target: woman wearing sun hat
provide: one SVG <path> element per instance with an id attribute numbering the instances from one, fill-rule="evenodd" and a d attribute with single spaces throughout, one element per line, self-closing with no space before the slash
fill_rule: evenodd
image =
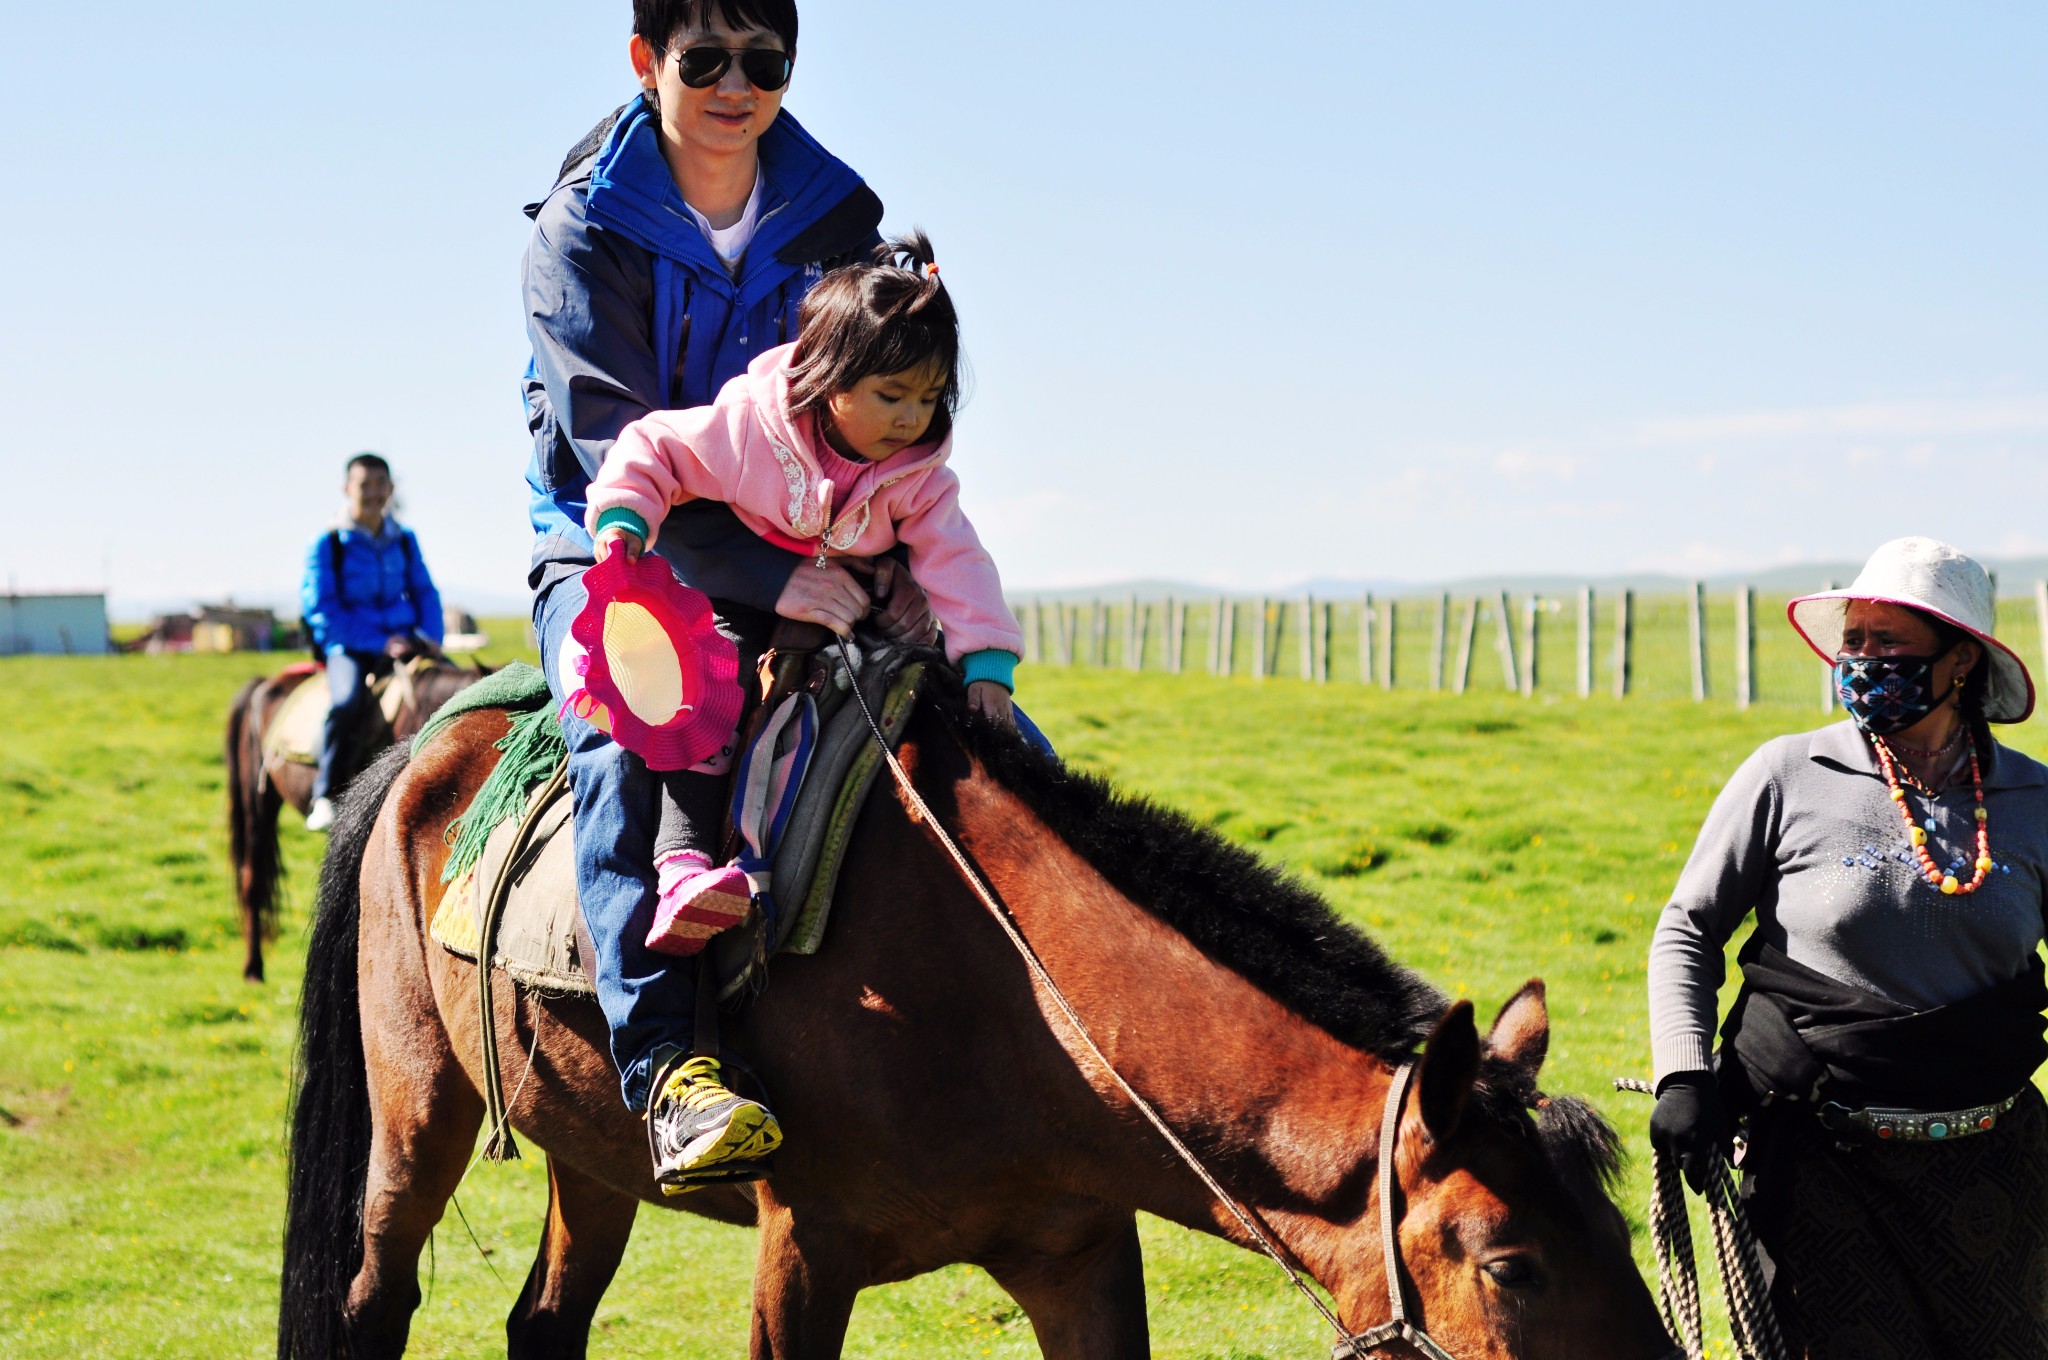
<path id="1" fill-rule="evenodd" d="M 2048 1357 L 2048 1111 L 2030 1078 L 2047 1054 L 2041 945 L 2048 872 L 2048 768 L 1994 740 L 1988 724 L 2022 722 L 2034 709 L 2034 685 L 2019 657 L 1993 637 L 1992 585 L 1977 562 L 1932 538 L 1903 538 L 1880 547 L 1851 587 L 1792 601 L 1791 624 L 1832 665 L 1849 721 L 1768 742 L 1743 764 L 1718 796 L 1654 935 L 1647 976 L 1659 1096 L 1651 1140 L 1679 1158 L 1695 1188 L 1738 1127 L 1746 1139 L 1743 1192 L 1773 1273 L 1771 1296 L 1795 1349 L 1811 1356 Z M 1727 942 L 1753 912 L 1756 928 L 1740 955 L 1745 983 L 1711 1052 Z"/>

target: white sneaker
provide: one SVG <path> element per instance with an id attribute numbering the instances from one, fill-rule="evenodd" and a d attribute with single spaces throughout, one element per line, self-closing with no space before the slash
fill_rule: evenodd
<path id="1" fill-rule="evenodd" d="M 315 801 L 305 820 L 306 830 L 314 832 L 327 832 L 335 821 L 336 809 L 331 800 L 323 797 Z"/>

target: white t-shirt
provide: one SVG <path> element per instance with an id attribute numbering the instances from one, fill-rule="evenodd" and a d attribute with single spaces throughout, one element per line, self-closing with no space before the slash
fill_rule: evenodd
<path id="1" fill-rule="evenodd" d="M 721 229 L 713 228 L 705 214 L 686 202 L 686 206 L 710 245 L 730 274 L 735 274 L 759 225 L 764 179 L 758 168 L 756 178 L 741 217 L 732 226 Z"/>

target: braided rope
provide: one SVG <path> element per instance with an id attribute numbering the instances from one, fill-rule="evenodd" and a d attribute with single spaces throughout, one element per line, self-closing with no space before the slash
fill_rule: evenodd
<path id="1" fill-rule="evenodd" d="M 1006 907 L 1002 905 L 920 795 L 882 731 L 857 682 L 850 688 L 913 816 L 933 833 L 966 883 L 1021 957 L 1028 970 L 1095 1063 L 1236 1221 L 1261 1252 L 1276 1263 L 1289 1281 L 1340 1338 L 1335 1353 L 1358 1355 L 1357 1343 L 1363 1339 L 1352 1332 L 1308 1283 L 1250 1211 L 1232 1196 L 1179 1136 L 1159 1111 L 1124 1078 L 1101 1050 L 1070 1001 L 1064 995 Z M 844 638 L 837 643 L 850 674 L 857 675 L 859 670 Z M 1392 1149 L 1382 1146 L 1378 1156 L 1390 1162 Z"/>
<path id="2" fill-rule="evenodd" d="M 1716 1158 L 1705 1193 L 1717 1269 L 1722 1282 L 1733 1341 L 1743 1360 L 1792 1360 L 1765 1289 L 1759 1251 L 1726 1158 Z M 1684 1347 L 1687 1360 L 1703 1360 L 1705 1353 L 1698 1276 L 1684 1186 L 1676 1159 L 1659 1149 L 1653 1153 L 1653 1188 L 1648 1217 L 1657 1253 L 1661 1308 L 1668 1328 Z M 1654 1095 L 1651 1083 L 1619 1077 L 1614 1081 L 1615 1089 Z"/>

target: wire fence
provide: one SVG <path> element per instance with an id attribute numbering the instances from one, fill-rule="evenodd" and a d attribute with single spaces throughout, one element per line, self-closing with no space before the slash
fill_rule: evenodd
<path id="1" fill-rule="evenodd" d="M 1017 600 L 1012 605 L 1026 633 L 1026 660 L 1054 664 L 1380 686 L 1386 689 L 1521 693 L 1532 697 L 1607 696 L 1832 706 L 1827 669 L 1786 621 L 1789 594 L 1761 594 L 1749 588 L 1711 592 L 1698 585 L 1679 594 L 1583 590 L 1558 594 L 1432 594 L 1330 599 L 1311 596 L 1177 599 Z M 2027 594 L 1998 601 L 1996 635 L 2030 664 L 2048 665 L 2048 582 L 2034 582 Z"/>

